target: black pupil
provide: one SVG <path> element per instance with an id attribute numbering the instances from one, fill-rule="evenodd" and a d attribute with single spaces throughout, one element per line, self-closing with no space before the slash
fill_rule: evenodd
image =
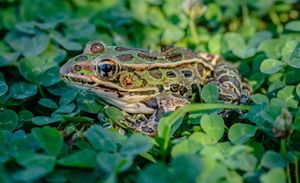
<path id="1" fill-rule="evenodd" d="M 102 64 L 100 67 L 101 71 L 105 73 L 107 73 L 111 71 L 112 71 L 112 66 L 109 64 Z"/>

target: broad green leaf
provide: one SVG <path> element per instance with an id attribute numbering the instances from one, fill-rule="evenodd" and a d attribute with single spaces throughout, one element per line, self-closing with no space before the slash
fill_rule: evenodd
<path id="1" fill-rule="evenodd" d="M 106 129 L 105 129 L 100 126 L 94 125 L 87 130 L 86 135 L 87 140 L 88 140 L 95 150 L 99 151 L 99 150 L 111 152 L 116 152 L 117 150 L 117 144 L 115 140 L 114 139 L 113 134 Z"/>
<path id="2" fill-rule="evenodd" d="M 6 109 L 7 110 L 0 111 L 0 129 L 5 130 L 14 130 L 18 127 L 19 127 L 18 117 L 16 113 L 12 110 Z"/>
<path id="3" fill-rule="evenodd" d="M 266 53 L 267 57 L 274 59 L 277 59 L 281 57 L 281 51 L 285 43 L 285 40 L 283 39 L 270 39 L 261 43 L 258 48 L 258 51 L 264 51 Z"/>
<path id="4" fill-rule="evenodd" d="M 275 168 L 268 171 L 268 172 L 260 176 L 260 181 L 263 183 L 286 183 L 286 175 L 284 169 L 280 168 Z"/>
<path id="5" fill-rule="evenodd" d="M 264 102 L 267 103 L 269 103 L 269 100 L 267 96 L 257 93 L 258 94 L 255 94 L 250 97 L 253 102 L 257 104 L 260 104 Z"/>
<path id="6" fill-rule="evenodd" d="M 32 37 L 27 35 L 15 32 L 10 32 L 5 38 L 6 42 L 14 49 L 21 52 L 26 57 L 36 56 L 43 52 L 47 48 L 49 40 L 49 38 L 47 34 L 43 33 L 39 33 L 33 36 Z"/>
<path id="7" fill-rule="evenodd" d="M 62 120 L 62 117 L 60 116 L 54 116 L 50 117 L 44 116 L 36 116 L 32 118 L 32 122 L 36 125 L 40 126 L 48 124 L 50 124 L 58 122 Z"/>
<path id="8" fill-rule="evenodd" d="M 69 167 L 80 168 L 94 168 L 96 165 L 96 152 L 89 149 L 84 149 L 70 154 L 58 160 L 58 163 L 61 165 Z"/>
<path id="9" fill-rule="evenodd" d="M 285 65 L 284 63 L 278 60 L 274 59 L 265 59 L 261 64 L 260 68 L 261 72 L 268 74 L 272 74 L 281 70 L 282 70 Z"/>
<path id="10" fill-rule="evenodd" d="M 63 139 L 62 135 L 59 131 L 54 128 L 49 127 L 47 126 L 40 128 L 36 128 L 32 129 L 32 133 L 35 138 L 38 142 L 41 147 L 50 155 L 55 156 L 59 155 L 62 149 L 63 143 Z"/>
<path id="11" fill-rule="evenodd" d="M 17 99 L 24 99 L 28 98 L 37 94 L 37 87 L 35 85 L 23 82 L 17 82 L 19 83 L 14 83 L 10 88 L 9 93 L 12 98 Z"/>
<path id="12" fill-rule="evenodd" d="M 18 66 L 20 74 L 27 80 L 37 84 L 42 85 L 49 86 L 58 82 L 59 80 L 57 63 L 55 62 L 54 58 L 45 56 L 33 57 L 29 57 L 21 59 Z M 57 73 L 54 75 L 52 74 Z"/>
<path id="13" fill-rule="evenodd" d="M 285 87 L 278 92 L 277 97 L 279 99 L 285 102 L 288 106 L 293 108 L 297 108 L 298 104 L 298 102 L 295 98 L 297 97 L 294 94 L 295 86 L 287 86 Z"/>
<path id="14" fill-rule="evenodd" d="M 63 106 L 60 106 L 58 109 L 57 108 L 55 112 L 57 113 L 61 113 L 66 114 L 73 112 L 76 107 L 77 106 L 73 103 L 68 104 Z"/>
<path id="15" fill-rule="evenodd" d="M 125 155 L 132 156 L 143 153 L 149 151 L 152 147 L 153 146 L 151 142 L 151 138 L 138 134 L 133 134 L 126 140 L 120 149 L 120 153 L 124 154 Z"/>
<path id="16" fill-rule="evenodd" d="M 33 113 L 28 110 L 23 110 L 18 113 L 18 117 L 19 121 L 23 121 L 27 122 L 32 121 Z"/>
<path id="17" fill-rule="evenodd" d="M 113 153 L 101 152 L 97 154 L 97 162 L 98 164 L 105 172 L 110 173 L 117 173 L 122 172 L 126 170 L 132 165 L 133 161 L 133 157 L 129 156 L 124 156 L 120 154 L 116 153 Z"/>
<path id="18" fill-rule="evenodd" d="M 181 141 L 174 146 L 173 147 L 171 151 L 171 154 L 173 158 L 180 155 L 189 154 L 194 154 L 198 152 L 202 149 L 202 146 L 198 143 L 195 141 L 191 139 L 185 139 Z"/>
<path id="19" fill-rule="evenodd" d="M 155 164 L 151 164 L 147 166 L 142 170 L 144 171 L 139 171 L 139 174 L 137 178 L 138 182 L 143 183 L 162 183 L 171 182 L 171 176 L 168 170 L 168 168 L 165 164 L 158 162 L 160 163 Z"/>
<path id="20" fill-rule="evenodd" d="M 115 107 L 111 106 L 110 106 L 104 109 L 106 110 L 104 110 L 105 114 L 109 117 L 108 118 L 112 119 L 112 121 L 118 124 L 119 123 L 126 120 L 124 116 L 124 115 L 121 110 Z M 122 125 L 121 123 L 120 125 Z"/>
<path id="21" fill-rule="evenodd" d="M 201 93 L 201 98 L 207 103 L 214 103 L 218 101 L 218 99 L 219 91 L 216 85 L 212 83 L 210 83 L 206 85 L 202 88 Z"/>
<path id="22" fill-rule="evenodd" d="M 60 34 L 61 33 L 56 32 L 52 32 L 50 35 L 50 37 L 54 39 L 57 42 L 63 47 L 68 50 L 81 50 L 82 48 L 81 44 L 78 43 L 78 42 L 71 40 L 68 39 Z"/>
<path id="23" fill-rule="evenodd" d="M 4 82 L 6 81 L 0 81 L 0 96 L 4 95 L 8 90 L 8 87 L 6 83 Z"/>
<path id="24" fill-rule="evenodd" d="M 200 123 L 201 127 L 204 131 L 211 139 L 213 142 L 217 143 L 222 137 L 224 133 L 224 129 L 225 127 L 224 122 L 221 116 L 220 116 L 216 114 L 212 114 L 208 115 L 206 114 L 202 116 Z"/>
<path id="25" fill-rule="evenodd" d="M 282 57 L 283 61 L 289 65 L 289 66 L 300 69 L 300 41 L 292 40 L 294 41 L 290 41 L 286 42 L 286 43 L 282 50 Z"/>
<path id="26" fill-rule="evenodd" d="M 286 24 L 285 29 L 291 31 L 300 32 L 300 21 L 298 20 L 294 20 L 296 21 L 291 21 Z"/>
<path id="27" fill-rule="evenodd" d="M 75 99 L 77 95 L 77 91 L 73 90 L 68 90 L 70 91 L 65 92 L 61 97 L 59 101 L 59 105 L 61 106 L 66 105 L 70 103 Z"/>
<path id="28" fill-rule="evenodd" d="M 41 98 L 38 103 L 43 106 L 45 107 L 54 109 L 58 108 L 58 106 L 55 101 L 51 100 L 53 99 L 45 98 Z"/>
<path id="29" fill-rule="evenodd" d="M 35 154 L 31 152 L 20 152 L 16 157 L 16 162 L 25 167 L 25 170 L 20 170 L 15 173 L 13 177 L 14 180 L 17 181 L 26 182 L 30 182 L 38 179 L 41 178 L 52 171 L 54 169 L 55 163 L 55 157 L 41 154 Z"/>
<path id="30" fill-rule="evenodd" d="M 228 137 L 231 142 L 235 144 L 242 144 L 246 142 L 252 137 L 255 135 L 257 128 L 258 127 L 252 126 L 254 125 L 239 123 L 234 123 L 230 128 L 228 132 Z"/>
<path id="31" fill-rule="evenodd" d="M 274 151 L 270 150 L 266 152 L 265 153 L 262 158 L 261 161 L 261 166 L 268 168 L 269 168 L 284 167 L 285 165 L 285 163 L 282 157 L 279 153 L 278 153 Z"/>
<path id="32" fill-rule="evenodd" d="M 100 105 L 97 101 L 99 100 L 98 97 L 93 94 L 89 93 L 80 93 L 77 98 L 77 103 L 79 108 L 84 111 L 86 112 L 93 113 L 98 113 L 103 107 L 103 105 Z"/>

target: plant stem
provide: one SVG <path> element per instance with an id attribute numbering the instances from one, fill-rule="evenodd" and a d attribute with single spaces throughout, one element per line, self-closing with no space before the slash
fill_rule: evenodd
<path id="1" fill-rule="evenodd" d="M 295 164 L 294 162 L 295 166 L 295 175 L 296 183 L 299 183 L 300 179 L 299 181 L 299 167 L 298 160 L 299 159 L 295 158 Z"/>
<path id="2" fill-rule="evenodd" d="M 243 18 L 243 23 L 244 25 L 248 25 L 250 21 L 249 20 L 249 11 L 247 5 L 247 0 L 242 0 L 241 3 L 242 12 Z"/>

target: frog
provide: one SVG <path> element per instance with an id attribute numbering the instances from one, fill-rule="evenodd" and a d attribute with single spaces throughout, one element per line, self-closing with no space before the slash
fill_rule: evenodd
<path id="1" fill-rule="evenodd" d="M 215 84 L 219 90 L 219 94 L 218 98 L 228 104 L 245 104 L 252 92 L 251 88 L 246 79 L 242 77 L 239 71 L 232 62 L 224 60 L 221 56 L 213 54 L 201 52 L 195 52 L 187 48 L 183 48 L 172 45 L 164 46 L 158 51 L 150 51 L 142 49 L 119 46 L 109 46 L 99 40 L 89 41 L 85 46 L 82 53 L 70 59 L 60 67 L 60 75 L 63 81 L 68 85 L 84 91 L 91 92 L 97 95 L 110 105 L 112 105 L 120 109 L 124 115 L 126 120 L 122 120 L 121 124 L 134 131 L 151 136 L 157 135 L 157 129 L 159 121 L 164 114 L 170 112 L 194 102 L 200 88 L 209 83 Z M 139 118 L 131 117 L 135 114 L 140 114 Z"/>

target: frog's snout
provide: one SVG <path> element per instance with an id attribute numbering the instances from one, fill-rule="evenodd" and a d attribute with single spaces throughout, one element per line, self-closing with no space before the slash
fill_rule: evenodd
<path id="1" fill-rule="evenodd" d="M 71 73 L 73 68 L 73 64 L 69 62 L 65 63 L 65 64 L 61 66 L 59 73 L 61 76 L 65 76 Z"/>

